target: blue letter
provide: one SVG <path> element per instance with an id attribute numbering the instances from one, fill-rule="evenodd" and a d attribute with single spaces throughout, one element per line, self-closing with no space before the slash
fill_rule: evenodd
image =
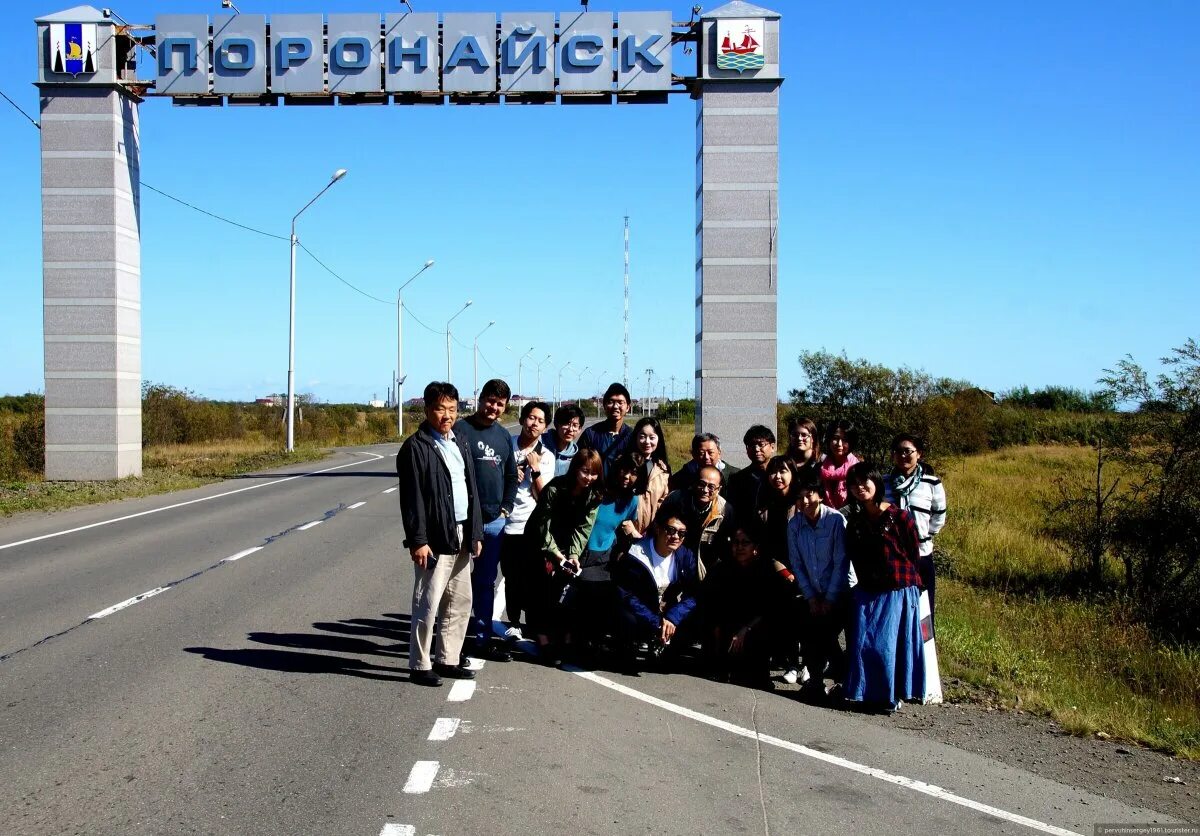
<path id="1" fill-rule="evenodd" d="M 502 44 L 502 65 L 505 72 L 513 72 L 518 70 L 532 51 L 533 55 L 531 69 L 535 72 L 546 70 L 548 63 L 547 41 L 544 35 L 535 36 L 536 31 L 535 27 L 522 28 L 518 26 Z M 518 37 L 527 38 L 534 36 L 524 44 L 524 49 L 516 55 Z"/>
<path id="2" fill-rule="evenodd" d="M 197 70 L 197 41 L 192 38 L 172 38 L 164 38 L 158 46 L 158 67 L 159 75 L 165 75 L 174 69 L 173 55 L 177 50 L 181 50 L 183 54 L 181 73 L 191 72 Z"/>
<path id="3" fill-rule="evenodd" d="M 563 61 L 567 66 L 577 69 L 599 68 L 603 60 L 599 53 L 604 47 L 603 39 L 598 35 L 577 35 L 568 39 L 563 49 Z M 578 55 L 578 50 L 585 46 L 592 55 L 585 58 Z"/>
<path id="4" fill-rule="evenodd" d="M 428 67 L 427 54 L 427 36 L 421 35 L 411 47 L 404 47 L 402 38 L 398 37 L 391 42 L 389 58 L 389 72 L 400 72 L 405 61 L 412 61 L 414 75 L 425 71 Z"/>
<path id="5" fill-rule="evenodd" d="M 300 37 L 281 37 L 275 42 L 276 50 L 276 69 L 283 70 L 302 63 L 312 56 L 312 44 L 309 39 Z"/>
<path id="6" fill-rule="evenodd" d="M 371 44 L 367 38 L 359 36 L 346 36 L 339 39 L 330 51 L 329 58 L 331 68 L 343 70 L 366 69 L 370 64 Z M 348 47 L 358 51 L 358 57 L 351 60 L 346 59 L 345 52 Z"/>
<path id="7" fill-rule="evenodd" d="M 226 38 L 217 52 L 216 58 L 218 67 L 225 71 L 246 71 L 253 67 L 256 58 L 254 41 L 249 38 L 237 36 Z M 232 50 L 238 50 L 242 53 L 240 60 L 233 60 Z"/>
<path id="8" fill-rule="evenodd" d="M 659 69 L 664 66 L 662 61 L 649 52 L 649 48 L 663 37 L 657 33 L 650 36 L 645 42 L 640 45 L 636 43 L 636 35 L 629 35 L 622 43 L 622 61 L 625 69 L 629 70 L 634 68 L 639 57 L 644 61 L 649 68 Z"/>
<path id="9" fill-rule="evenodd" d="M 488 66 L 483 50 L 473 36 L 466 35 L 456 44 L 446 64 L 446 70 L 453 70 L 460 64 L 474 64 L 477 72 L 485 71 Z"/>

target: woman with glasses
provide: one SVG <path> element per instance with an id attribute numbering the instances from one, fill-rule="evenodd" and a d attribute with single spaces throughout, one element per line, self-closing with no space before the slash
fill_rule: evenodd
<path id="1" fill-rule="evenodd" d="M 680 629 L 688 630 L 695 607 L 698 582 L 696 558 L 683 544 L 688 531 L 686 523 L 663 507 L 656 516 L 651 530 L 612 565 L 612 575 L 619 595 L 615 628 L 623 663 L 632 665 L 638 645 L 645 644 L 651 658 L 658 658 L 671 646 Z"/>
<path id="2" fill-rule="evenodd" d="M 761 553 L 750 528 L 737 526 L 730 539 L 731 559 L 723 561 L 708 574 L 701 587 L 700 602 L 705 624 L 704 647 L 712 675 L 719 681 L 729 681 L 770 691 L 770 657 L 777 633 L 775 616 L 789 591 L 787 583 L 775 572 L 770 560 Z"/>
<path id="3" fill-rule="evenodd" d="M 787 421 L 789 443 L 787 451 L 787 455 L 799 471 L 818 468 L 822 457 L 819 447 L 819 436 L 816 424 L 812 419 L 802 416 L 792 416 Z"/>
<path id="4" fill-rule="evenodd" d="M 921 580 L 918 570 L 919 548 L 917 528 L 911 513 L 885 500 L 885 478 L 867 462 L 853 466 L 846 477 L 850 500 L 845 546 L 858 580 L 854 588 L 845 694 L 847 699 L 869 709 L 892 713 L 903 700 L 922 700 L 925 694 L 924 646 L 919 611 Z"/>
<path id="5" fill-rule="evenodd" d="M 947 504 L 944 485 L 931 466 L 924 461 L 925 445 L 921 438 L 909 434 L 900 434 L 893 439 L 891 449 L 894 466 L 887 480 L 887 499 L 902 509 L 908 510 L 916 521 L 920 546 L 919 569 L 924 589 L 929 593 L 931 623 L 933 623 L 935 596 L 934 548 L 933 539 L 943 528 L 946 520 Z"/>

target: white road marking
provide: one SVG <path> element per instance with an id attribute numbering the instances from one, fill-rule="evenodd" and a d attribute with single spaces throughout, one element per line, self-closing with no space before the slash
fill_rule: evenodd
<path id="1" fill-rule="evenodd" d="M 447 702 L 461 702 L 469 700 L 474 694 L 476 687 L 476 682 L 473 680 L 456 680 L 452 686 L 447 697 Z"/>
<path id="2" fill-rule="evenodd" d="M 224 563 L 233 562 L 241 559 L 263 549 L 263 545 L 249 548 L 223 559 L 221 562 Z"/>
<path id="3" fill-rule="evenodd" d="M 240 488 L 234 490 L 190 500 L 69 529 L 0 545 L 0 551 L 27 544 L 83 531 L 123 521 L 195 504 L 291 481 L 309 476 L 360 465 L 361 461 L 357 460 L 350 463 L 308 472 L 272 481 Z M 381 455 L 359 451 L 364 455 L 373 456 L 375 460 L 382 459 Z"/>
<path id="4" fill-rule="evenodd" d="M 93 614 L 88 616 L 87 620 L 96 620 L 107 616 L 162 593 L 168 589 L 168 587 L 160 587 L 148 591 Z"/>
<path id="5" fill-rule="evenodd" d="M 1039 831 L 1060 836 L 1083 836 L 1076 832 L 1017 814 L 958 795 L 938 786 L 854 762 L 847 759 L 730 723 L 644 693 L 591 672 L 567 666 L 563 668 L 585 679 L 659 708 L 733 734 L 790 751 L 924 794 Z"/>
<path id="6" fill-rule="evenodd" d="M 389 494 L 398 490 L 398 486 L 394 486 L 389 488 L 382 491 L 381 493 L 385 494 Z"/>
<path id="7" fill-rule="evenodd" d="M 297 528 L 297 531 L 305 531 L 321 524 L 325 520 L 317 520 L 305 524 Z"/>
<path id="8" fill-rule="evenodd" d="M 361 507 L 366 504 L 365 501 L 361 501 L 348 506 L 347 510 L 352 510 Z"/>
<path id="9" fill-rule="evenodd" d="M 414 794 L 421 794 L 429 791 L 437 774 L 439 767 L 439 761 L 416 761 L 403 788 L 403 793 Z"/>
<path id="10" fill-rule="evenodd" d="M 392 823 L 386 823 L 380 831 L 379 836 L 415 836 L 416 832 L 415 826 L 411 825 Z"/>
<path id="11" fill-rule="evenodd" d="M 427 739 L 431 741 L 446 741 L 453 737 L 457 731 L 461 722 L 460 718 L 438 718 L 435 723 Z"/>

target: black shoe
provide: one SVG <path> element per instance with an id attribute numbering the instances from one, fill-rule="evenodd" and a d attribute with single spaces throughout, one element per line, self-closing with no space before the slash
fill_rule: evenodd
<path id="1" fill-rule="evenodd" d="M 466 667 L 461 662 L 459 665 L 453 666 L 442 663 L 433 663 L 433 670 L 443 677 L 453 679 L 472 680 L 476 678 L 476 672 Z"/>
<path id="2" fill-rule="evenodd" d="M 512 653 L 505 647 L 498 643 L 490 643 L 477 649 L 475 655 L 480 658 L 491 661 L 503 663 L 512 661 Z"/>
<path id="3" fill-rule="evenodd" d="M 433 687 L 438 687 L 442 685 L 442 678 L 432 670 L 410 670 L 410 682 L 419 685 Z"/>

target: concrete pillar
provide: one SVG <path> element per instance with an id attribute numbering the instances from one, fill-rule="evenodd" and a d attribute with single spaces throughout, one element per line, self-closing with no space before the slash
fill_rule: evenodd
<path id="1" fill-rule="evenodd" d="M 747 463 L 741 436 L 752 423 L 776 428 L 779 144 L 779 14 L 747 3 L 733 2 L 702 16 L 697 95 L 696 270 L 696 353 L 697 431 L 718 434 L 726 458 L 738 466 Z M 721 45 L 731 29 L 735 43 L 745 38 L 746 24 L 757 24 L 764 61 L 751 69 L 721 69 L 718 65 Z"/>
<path id="2" fill-rule="evenodd" d="M 117 83 L 116 39 L 111 23 L 94 9 L 81 8 L 39 20 L 40 69 L 45 392 L 46 396 L 46 478 L 53 480 L 95 480 L 141 475 L 140 185 L 139 181 L 138 98 Z M 84 37 L 97 39 L 85 71 L 78 74 L 57 72 L 60 30 L 54 24 L 91 23 Z"/>

